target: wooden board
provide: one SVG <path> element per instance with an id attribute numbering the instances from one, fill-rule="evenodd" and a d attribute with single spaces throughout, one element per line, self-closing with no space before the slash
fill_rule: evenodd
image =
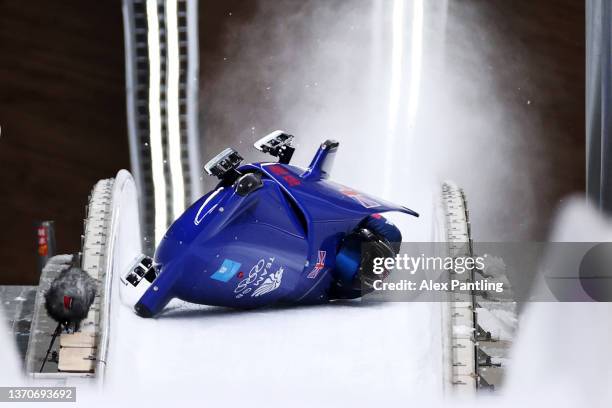
<path id="1" fill-rule="evenodd" d="M 60 347 L 58 370 L 62 372 L 93 372 L 95 366 L 95 362 L 94 358 L 96 354 L 96 348 L 88 347 Z"/>
<path id="2" fill-rule="evenodd" d="M 63 334 L 60 339 L 60 347 L 65 348 L 91 348 L 95 347 L 96 333 L 92 331 L 90 332 L 85 332 L 81 331 L 76 333 L 68 334 Z M 61 361 L 61 355 L 60 357 L 60 363 Z"/>

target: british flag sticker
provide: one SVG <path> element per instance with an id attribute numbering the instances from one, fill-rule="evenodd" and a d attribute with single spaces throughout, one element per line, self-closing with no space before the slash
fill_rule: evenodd
<path id="1" fill-rule="evenodd" d="M 307 276 L 307 278 L 311 279 L 315 279 L 318 275 L 319 273 L 325 266 L 326 251 L 319 250 L 318 253 L 318 258 L 317 262 L 312 270 Z"/>

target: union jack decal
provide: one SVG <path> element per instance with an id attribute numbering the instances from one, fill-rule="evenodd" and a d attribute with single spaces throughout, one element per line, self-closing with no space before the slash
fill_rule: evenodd
<path id="1" fill-rule="evenodd" d="M 321 270 L 325 267 L 325 265 L 326 251 L 319 250 L 318 253 L 318 260 L 315 266 L 311 272 L 307 275 L 307 278 L 312 279 L 316 278 Z"/>

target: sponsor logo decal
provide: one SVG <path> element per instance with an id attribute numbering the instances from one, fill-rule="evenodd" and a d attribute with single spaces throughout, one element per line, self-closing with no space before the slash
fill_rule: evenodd
<path id="1" fill-rule="evenodd" d="M 271 292 L 275 290 L 280 286 L 284 270 L 282 267 L 277 271 L 269 275 L 257 289 L 253 292 L 252 297 L 258 297 L 264 294 Z"/>
<path id="2" fill-rule="evenodd" d="M 224 259 L 224 260 L 221 266 L 210 278 L 223 282 L 228 282 L 238 271 L 241 265 L 241 264 L 232 260 L 228 259 Z"/>
<path id="3" fill-rule="evenodd" d="M 285 168 L 281 166 L 276 164 L 276 165 L 269 166 L 270 171 L 274 174 L 279 175 L 284 175 L 288 174 L 288 172 Z"/>
<path id="4" fill-rule="evenodd" d="M 315 279 L 318 275 L 319 273 L 325 266 L 326 251 L 323 251 L 319 250 L 318 253 L 318 260 L 311 272 L 307 275 L 307 278 L 311 279 Z"/>
<path id="5" fill-rule="evenodd" d="M 301 183 L 297 178 L 291 175 L 286 175 L 288 176 L 284 176 L 284 179 L 287 184 L 292 187 L 300 185 Z"/>
<path id="6" fill-rule="evenodd" d="M 289 171 L 280 165 L 276 164 L 268 167 L 272 173 L 276 175 L 281 176 L 284 181 L 291 187 L 297 186 L 301 184 L 301 181 L 297 178 L 289 173 Z"/>
<path id="7" fill-rule="evenodd" d="M 283 265 L 278 267 L 274 265 L 275 261 L 275 257 L 261 258 L 251 269 L 246 275 L 243 273 L 241 279 L 234 290 L 235 298 L 239 299 L 245 296 L 258 297 L 276 290 L 281 285 L 284 269 Z"/>

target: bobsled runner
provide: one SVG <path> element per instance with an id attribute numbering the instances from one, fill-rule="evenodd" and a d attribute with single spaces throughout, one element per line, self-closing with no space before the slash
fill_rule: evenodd
<path id="1" fill-rule="evenodd" d="M 307 170 L 289 164 L 295 149 L 292 145 L 293 136 L 277 130 L 256 142 L 254 148 L 277 158 L 277 162 L 242 164 L 243 158 L 233 149 L 227 148 L 205 165 L 205 172 L 220 179 L 218 185 L 198 200 L 171 225 L 156 250 L 154 259 L 141 255 L 121 277 L 122 284 L 134 294 L 134 310 L 142 317 L 156 316 L 173 297 L 192 303 L 248 309 L 275 304 L 314 304 L 336 299 L 358 298 L 371 289 L 372 282 L 382 277 L 373 273 L 367 260 L 377 256 L 396 256 L 401 240 L 400 230 L 379 214 L 394 211 L 419 217 L 413 210 L 369 195 L 329 180 L 329 174 L 339 143 L 332 140 L 322 142 Z"/>

